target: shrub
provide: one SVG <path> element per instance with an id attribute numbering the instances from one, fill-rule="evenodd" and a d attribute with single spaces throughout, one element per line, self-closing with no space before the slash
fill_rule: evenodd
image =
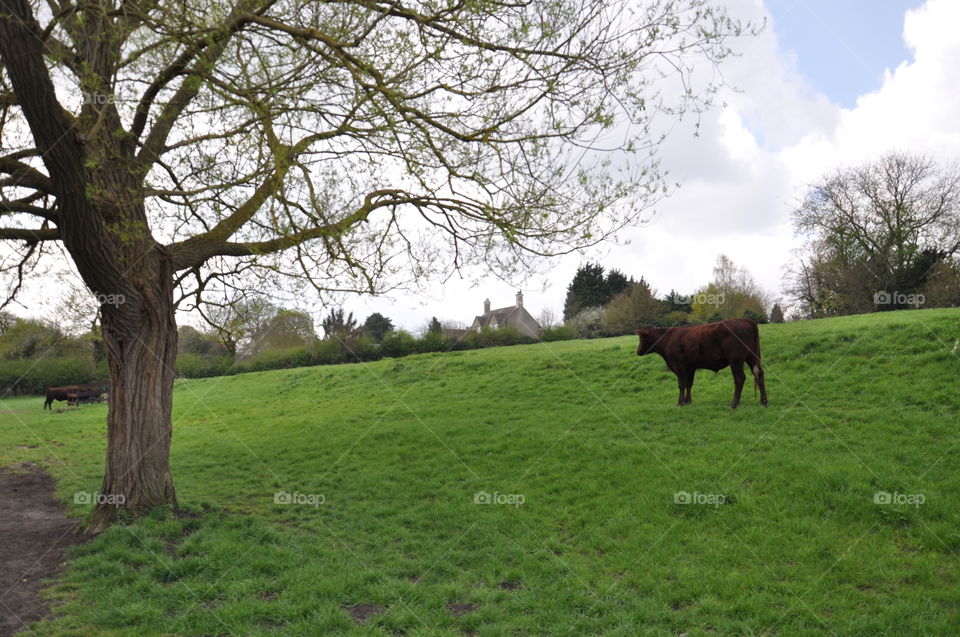
<path id="1" fill-rule="evenodd" d="M 91 358 L 82 356 L 64 356 L 62 357 L 47 357 L 35 359 L 0 360 L 0 392 L 16 395 L 25 394 L 43 394 L 48 387 L 94 382 L 103 378 L 97 378 L 96 368 Z"/>
<path id="2" fill-rule="evenodd" d="M 431 329 L 424 334 L 421 338 L 416 341 L 415 346 L 415 351 L 419 353 L 447 351 L 447 340 L 444 336 L 441 331 Z"/>
<path id="3" fill-rule="evenodd" d="M 560 325 L 560 326 L 544 328 L 541 333 L 540 340 L 546 342 L 568 340 L 572 340 L 578 338 L 578 334 L 575 328 L 570 325 Z"/>
<path id="4" fill-rule="evenodd" d="M 691 316 L 689 313 L 682 311 L 671 311 L 663 315 L 660 320 L 661 323 L 666 326 L 681 326 L 694 324 L 697 322 L 691 320 Z"/>
<path id="5" fill-rule="evenodd" d="M 746 309 L 743 313 L 743 318 L 751 319 L 761 324 L 764 324 L 769 322 L 767 317 L 765 313 L 760 312 L 756 312 L 750 309 Z"/>
<path id="6" fill-rule="evenodd" d="M 177 356 L 176 367 L 176 372 L 178 376 L 189 378 L 200 378 L 225 375 L 229 373 L 234 361 L 231 356 L 220 356 L 208 357 L 193 353 L 183 353 Z"/>
<path id="7" fill-rule="evenodd" d="M 583 310 L 571 319 L 568 323 L 577 333 L 582 338 L 595 338 L 601 336 L 602 332 L 605 315 L 605 310 L 601 307 L 592 307 Z"/>
<path id="8" fill-rule="evenodd" d="M 487 327 L 478 332 L 472 332 L 464 339 L 467 349 L 478 349 L 501 346 L 533 343 L 537 340 L 524 335 L 515 328 L 511 327 L 506 327 L 494 329 Z"/>
<path id="9" fill-rule="evenodd" d="M 344 362 L 344 354 L 343 347 L 340 341 L 332 338 L 325 339 L 316 343 L 313 348 L 313 358 L 315 364 L 335 364 Z"/>
<path id="10" fill-rule="evenodd" d="M 240 371 L 262 371 L 266 370 L 308 366 L 313 362 L 309 347 L 294 347 L 280 350 L 266 350 L 255 356 L 248 359 L 239 365 Z"/>
<path id="11" fill-rule="evenodd" d="M 382 357 L 380 345 L 372 335 L 363 333 L 348 344 L 349 348 L 347 359 L 354 362 L 373 361 L 378 360 Z"/>
<path id="12" fill-rule="evenodd" d="M 414 353 L 416 345 L 415 338 L 405 331 L 401 330 L 387 332 L 380 345 L 380 353 L 385 357 L 399 358 Z"/>

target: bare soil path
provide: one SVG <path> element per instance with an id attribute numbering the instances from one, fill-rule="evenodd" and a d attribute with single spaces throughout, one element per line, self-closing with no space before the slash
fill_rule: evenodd
<path id="1" fill-rule="evenodd" d="M 37 596 L 46 579 L 53 578 L 60 572 L 67 547 L 91 540 L 93 536 L 77 531 L 78 520 L 65 518 L 65 506 L 54 498 L 55 479 L 35 465 L 24 463 L 11 469 L 0 468 L 0 637 L 9 637 L 29 623 L 43 617 L 48 611 L 48 605 Z"/>

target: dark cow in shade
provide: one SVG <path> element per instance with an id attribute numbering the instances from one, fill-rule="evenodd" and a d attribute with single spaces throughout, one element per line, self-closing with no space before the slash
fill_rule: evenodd
<path id="1" fill-rule="evenodd" d="M 759 334 L 756 321 L 748 319 L 729 319 L 719 322 L 687 327 L 648 327 L 635 331 L 641 340 L 636 354 L 641 356 L 651 353 L 658 353 L 677 377 L 680 393 L 678 404 L 683 405 L 691 402 L 691 391 L 696 369 L 708 369 L 716 372 L 730 365 L 735 382 L 735 390 L 731 407 L 735 409 L 739 404 L 745 379 L 744 362 L 750 367 L 755 380 L 754 385 L 760 392 L 761 405 L 768 405 L 761 362 Z"/>
<path id="2" fill-rule="evenodd" d="M 43 409 L 52 409 L 52 403 L 54 400 L 61 401 L 68 401 L 68 404 L 76 404 L 84 402 L 99 402 L 103 394 L 109 391 L 109 386 L 104 383 L 88 383 L 76 385 L 60 387 L 48 387 L 46 391 L 46 396 Z"/>

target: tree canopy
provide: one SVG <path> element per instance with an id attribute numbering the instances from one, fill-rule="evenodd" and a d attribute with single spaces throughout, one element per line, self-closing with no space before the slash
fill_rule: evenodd
<path id="1" fill-rule="evenodd" d="M 635 283 L 618 270 L 614 269 L 605 274 L 604 268 L 599 264 L 588 263 L 579 267 L 567 289 L 564 306 L 564 319 L 568 321 L 581 312 L 589 308 L 605 307 L 616 295 L 629 289 Z"/>
<path id="2" fill-rule="evenodd" d="M 691 305 L 693 318 L 702 321 L 711 321 L 732 318 L 753 318 L 765 322 L 769 301 L 766 293 L 745 268 L 737 266 L 727 255 L 720 255 L 713 270 L 713 280 L 694 294 Z"/>
<path id="3" fill-rule="evenodd" d="M 39 2 L 7 0 L 0 9 L 0 239 L 10 242 L 0 266 L 10 277 L 11 295 L 44 257 L 66 253 L 92 294 L 119 302 L 101 303 L 101 323 L 111 382 L 106 475 L 100 492 L 117 495 L 132 516 L 176 500 L 169 463 L 177 311 L 225 297 L 229 286 L 265 290 L 287 279 L 328 292 L 369 291 L 480 262 L 504 276 L 536 258 L 594 245 L 639 219 L 665 192 L 666 182 L 653 154 L 663 138 L 654 123 L 658 114 L 672 119 L 708 106 L 723 76 L 709 71 L 731 53 L 728 39 L 746 30 L 708 0 L 660 0 L 639 5 L 627 0 L 432 2 L 237 0 L 230 2 Z M 118 513 L 98 505 L 91 528 L 100 529 Z M 607 151 L 621 152 L 613 165 Z"/>
<path id="4" fill-rule="evenodd" d="M 936 272 L 942 281 L 960 250 L 960 168 L 941 164 L 923 156 L 894 152 L 862 165 L 839 169 L 825 175 L 813 185 L 793 214 L 796 233 L 806 238 L 806 244 L 795 260 L 790 277 L 790 290 L 807 316 L 822 316 L 909 307 L 924 294 L 932 274 Z"/>

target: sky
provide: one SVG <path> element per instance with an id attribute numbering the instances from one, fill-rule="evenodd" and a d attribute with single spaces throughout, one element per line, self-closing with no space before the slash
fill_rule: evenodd
<path id="1" fill-rule="evenodd" d="M 723 0 L 733 15 L 768 24 L 759 36 L 737 41 L 738 57 L 724 64 L 724 78 L 733 89 L 721 93 L 719 106 L 702 117 L 697 136 L 690 120 L 674 127 L 659 153 L 662 166 L 681 188 L 658 206 L 654 217 L 642 226 L 626 230 L 612 243 L 550 261 L 522 279 L 505 282 L 486 272 L 474 270 L 454 275 L 446 283 L 430 282 L 419 292 L 401 291 L 379 297 L 347 297 L 342 305 L 360 319 L 379 311 L 405 330 L 420 331 L 434 315 L 443 321 L 470 323 L 488 297 L 495 308 L 513 305 L 516 291 L 523 290 L 526 308 L 537 318 L 545 309 L 560 317 L 567 286 L 579 266 L 591 261 L 647 281 L 662 296 L 672 289 L 688 294 L 709 282 L 717 257 L 723 253 L 748 270 L 773 298 L 782 297 L 784 270 L 799 244 L 790 225 L 791 212 L 810 183 L 836 168 L 867 162 L 893 150 L 923 153 L 945 163 L 960 157 L 960 40 L 954 33 L 960 21 L 960 0 Z M 298 309 L 311 313 L 317 325 L 329 309 L 306 300 Z M 15 313 L 40 314 L 45 309 L 25 300 Z M 23 298 L 43 296 L 34 289 Z"/>
<path id="2" fill-rule="evenodd" d="M 645 280 L 662 295 L 673 289 L 686 294 L 709 282 L 717 257 L 723 253 L 748 270 L 773 298 L 783 297 L 784 270 L 799 244 L 790 225 L 791 212 L 809 184 L 835 168 L 866 162 L 894 149 L 923 153 L 943 162 L 954 161 L 960 148 L 960 41 L 953 32 L 960 21 L 960 3 L 953 0 L 731 0 L 726 3 L 732 14 L 767 23 L 761 35 L 738 44 L 740 56 L 723 68 L 727 81 L 736 88 L 723 94 L 724 104 L 704 117 L 697 137 L 691 129 L 675 129 L 661 150 L 662 164 L 682 187 L 659 207 L 652 222 L 620 234 L 619 243 L 560 258 L 527 279 L 506 283 L 477 272 L 418 293 L 402 292 L 382 298 L 350 299 L 345 306 L 361 318 L 376 310 L 408 330 L 419 331 L 431 317 L 470 323 L 488 297 L 494 308 L 513 305 L 516 290 L 523 290 L 526 308 L 537 318 L 545 308 L 560 317 L 567 286 L 580 264 L 593 261 Z"/>

